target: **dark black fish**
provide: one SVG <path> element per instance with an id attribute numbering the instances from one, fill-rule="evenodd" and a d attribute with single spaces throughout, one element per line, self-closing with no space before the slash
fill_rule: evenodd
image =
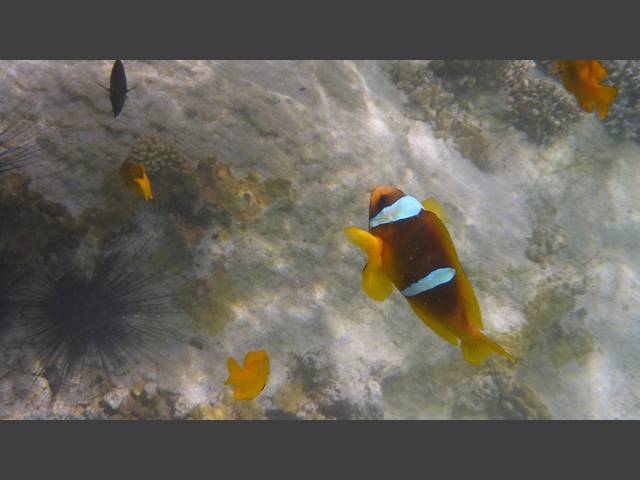
<path id="1" fill-rule="evenodd" d="M 121 60 L 116 60 L 111 71 L 110 84 L 109 93 L 110 91 L 110 97 L 114 118 L 121 112 L 124 106 L 127 94 L 129 90 L 127 88 L 127 81 L 124 66 Z"/>

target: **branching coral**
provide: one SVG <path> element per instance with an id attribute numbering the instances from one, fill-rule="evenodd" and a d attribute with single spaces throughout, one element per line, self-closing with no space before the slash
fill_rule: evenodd
<path id="1" fill-rule="evenodd" d="M 617 87 L 619 92 L 617 98 L 611 103 L 608 116 L 604 121 L 605 127 L 611 135 L 617 138 L 628 139 L 640 142 L 640 61 L 636 60 L 626 61 L 603 61 L 609 72 L 608 83 Z"/>
<path id="2" fill-rule="evenodd" d="M 506 118 L 513 123 L 515 127 L 524 132 L 534 143 L 545 144 L 567 133 L 571 125 L 581 119 L 581 114 L 574 100 L 565 93 L 558 84 L 550 80 L 530 78 L 515 85 L 510 89 L 508 104 L 509 108 Z"/>
<path id="3" fill-rule="evenodd" d="M 435 75 L 448 83 L 448 89 L 457 93 L 468 93 L 472 91 L 491 90 L 502 88 L 510 88 L 521 81 L 524 76 L 533 68 L 533 62 L 528 60 L 437 60 L 429 63 L 429 68 Z"/>

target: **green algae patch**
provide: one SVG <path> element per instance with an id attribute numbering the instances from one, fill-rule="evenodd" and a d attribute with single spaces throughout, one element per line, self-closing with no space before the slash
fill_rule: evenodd
<path id="1" fill-rule="evenodd" d="M 234 419 L 249 420 L 261 420 L 266 418 L 264 409 L 257 398 L 250 400 L 235 400 L 231 389 L 227 389 L 215 403 L 205 403 L 197 405 L 188 413 L 186 418 L 192 420 L 230 420 Z"/>
<path id="2" fill-rule="evenodd" d="M 589 354 L 593 352 L 594 348 L 594 340 L 591 334 L 585 329 L 579 329 L 568 332 L 560 328 L 553 328 L 551 334 L 554 342 L 550 345 L 551 355 L 551 359 L 555 367 L 559 368 L 575 361 L 578 365 L 583 366 L 586 364 Z"/>
<path id="3" fill-rule="evenodd" d="M 85 209 L 80 216 L 79 223 L 88 227 L 99 239 L 104 241 L 114 232 L 130 227 L 134 224 L 138 210 L 146 205 L 143 197 L 128 190 L 116 170 L 106 174 L 103 179 L 100 191 L 105 201 L 103 207 L 93 207 Z"/>
<path id="4" fill-rule="evenodd" d="M 222 420 L 229 419 L 228 415 L 225 415 L 226 412 L 222 409 L 218 407 L 207 404 L 200 404 L 195 407 L 191 410 L 187 416 L 187 420 Z"/>
<path id="5" fill-rule="evenodd" d="M 15 245 L 16 249 L 16 254 L 24 268 L 24 273 L 33 268 L 38 269 L 41 261 L 52 253 L 67 248 L 73 248 L 78 245 L 78 240 L 84 233 L 84 229 L 73 217 L 64 205 L 46 200 L 43 195 L 30 189 L 31 177 L 18 172 L 10 172 L 0 177 L 0 216 L 2 224 L 0 229 L 11 241 L 7 246 Z"/>
<path id="6" fill-rule="evenodd" d="M 482 366 L 471 366 L 461 358 L 457 359 L 445 358 L 430 366 L 414 364 L 409 369 L 396 372 L 384 378 L 381 383 L 382 393 L 386 411 L 411 412 L 409 418 L 503 419 L 550 419 L 551 415 L 548 408 L 531 387 L 517 379 L 511 364 L 491 355 Z"/>
<path id="7" fill-rule="evenodd" d="M 244 293 L 235 286 L 227 274 L 219 269 L 211 279 L 196 279 L 181 290 L 181 301 L 186 312 L 192 322 L 193 330 L 201 332 L 205 332 L 211 335 L 217 335 L 236 317 L 232 307 L 244 301 Z"/>
<path id="8" fill-rule="evenodd" d="M 160 244 L 151 251 L 147 259 L 147 263 L 151 271 L 155 273 L 160 273 L 170 271 L 177 273 L 182 273 L 191 267 L 192 259 L 189 242 L 185 238 L 181 225 L 169 224 L 165 230 Z"/>
<path id="9" fill-rule="evenodd" d="M 274 396 L 273 401 L 274 405 L 281 410 L 291 413 L 297 414 L 302 404 L 306 398 L 303 382 L 300 378 L 295 380 L 287 380 L 283 383 Z"/>
<path id="10" fill-rule="evenodd" d="M 205 203 L 219 205 L 229 212 L 235 220 L 242 222 L 252 221 L 269 205 L 278 201 L 293 202 L 295 198 L 295 191 L 291 180 L 284 178 L 272 178 L 263 181 L 257 172 L 249 172 L 244 178 L 236 178 L 231 171 L 230 167 L 219 161 L 214 157 L 210 157 L 205 161 L 200 163 L 198 170 L 198 181 L 202 183 L 199 187 L 202 199 Z"/>
<path id="11" fill-rule="evenodd" d="M 334 99 L 349 110 L 360 110 L 366 108 L 366 102 L 360 88 L 360 80 L 355 72 L 343 61 L 321 61 L 316 64 L 314 68 L 316 76 L 325 93 L 330 97 Z"/>
<path id="12" fill-rule="evenodd" d="M 587 329 L 583 326 L 586 313 L 583 308 L 576 310 L 577 303 L 576 297 L 584 293 L 584 286 L 580 284 L 561 283 L 555 279 L 550 279 L 545 285 L 540 287 L 538 292 L 532 301 L 528 302 L 525 308 L 526 324 L 522 329 L 519 336 L 523 344 L 523 351 L 535 351 L 545 348 L 554 366 L 559 368 L 574 361 L 579 365 L 584 366 L 589 355 L 594 349 L 594 339 Z"/>

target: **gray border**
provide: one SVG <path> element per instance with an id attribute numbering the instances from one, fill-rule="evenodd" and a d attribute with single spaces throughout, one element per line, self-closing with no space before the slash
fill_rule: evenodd
<path id="1" fill-rule="evenodd" d="M 293 422 L 47 422 L 0 422 L 2 445 L 3 477 L 15 479 L 68 477 L 71 472 L 81 473 L 83 479 L 108 478 L 191 478 L 196 471 L 199 478 L 277 478 L 292 472 L 296 478 L 338 478 L 350 476 L 354 478 L 400 478 L 406 476 L 432 478 L 530 478 L 545 479 L 558 477 L 575 478 L 592 477 L 619 478 L 626 469 L 636 471 L 633 439 L 638 431 L 638 422 L 469 421 L 417 422 L 387 421 Z"/>
<path id="2" fill-rule="evenodd" d="M 36 6 L 21 1 L 4 6 L 2 27 L 0 31 L 0 59 L 97 59 L 112 58 L 145 59 L 300 59 L 517 58 L 640 58 L 640 45 L 637 40 L 638 15 L 629 9 L 630 1 L 609 0 L 595 4 L 542 0 L 523 2 L 503 0 L 427 2 L 293 2 L 191 2 L 183 0 L 170 9 L 162 2 L 130 2 L 112 0 L 93 5 L 78 1 L 69 6 L 60 2 L 44 2 Z"/>

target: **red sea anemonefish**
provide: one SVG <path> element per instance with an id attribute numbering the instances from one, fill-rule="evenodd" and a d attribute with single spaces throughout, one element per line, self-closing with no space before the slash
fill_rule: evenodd
<path id="1" fill-rule="evenodd" d="M 482 333 L 483 326 L 479 306 L 472 287 L 459 261 L 450 236 L 443 222 L 444 215 L 439 204 L 432 197 L 422 203 L 398 189 L 390 186 L 378 186 L 371 193 L 369 212 L 369 232 L 352 226 L 344 230 L 347 237 L 367 254 L 368 260 L 362 274 L 363 290 L 373 299 L 383 301 L 390 295 L 394 286 L 401 292 L 419 318 L 437 334 L 453 345 L 457 345 L 459 339 L 465 360 L 471 364 L 480 365 L 492 351 L 513 361 L 510 354 Z"/>

